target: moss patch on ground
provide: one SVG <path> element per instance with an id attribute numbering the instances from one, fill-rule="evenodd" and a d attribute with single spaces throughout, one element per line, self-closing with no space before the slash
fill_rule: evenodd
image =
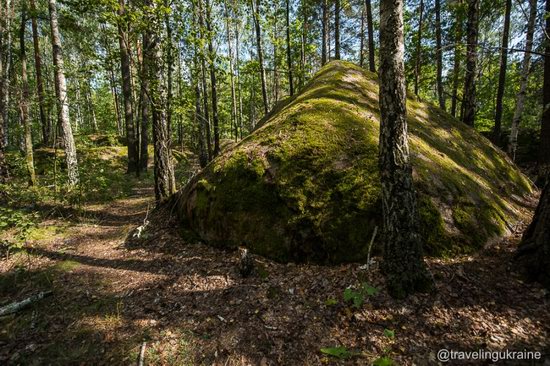
<path id="1" fill-rule="evenodd" d="M 178 211 L 184 226 L 208 243 L 227 248 L 245 245 L 255 252 L 280 261 L 300 261 L 309 260 L 326 263 L 364 260 L 374 228 L 381 225 L 380 186 L 378 172 L 378 146 L 379 126 L 378 87 L 376 75 L 347 62 L 332 62 L 320 70 L 301 93 L 283 103 L 277 112 L 270 115 L 257 130 L 211 163 L 177 195 Z M 419 225 L 428 255 L 444 255 L 472 251 L 482 246 L 490 237 L 502 234 L 518 219 L 522 198 L 531 192 L 531 184 L 507 157 L 482 136 L 435 106 L 408 98 L 408 119 L 414 176 L 419 196 Z"/>

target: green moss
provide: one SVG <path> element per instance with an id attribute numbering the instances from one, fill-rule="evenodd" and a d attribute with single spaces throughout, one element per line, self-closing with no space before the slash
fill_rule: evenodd
<path id="1" fill-rule="evenodd" d="M 301 92 L 277 106 L 277 110 L 264 119 L 256 131 L 216 159 L 200 174 L 194 189 L 183 191 L 179 204 L 179 212 L 189 228 L 207 242 L 224 247 L 249 246 L 254 252 L 279 260 L 312 260 L 329 263 L 362 260 L 366 257 L 367 245 L 375 226 L 381 226 L 380 188 L 378 166 L 379 107 L 377 76 L 347 62 L 333 62 L 321 69 Z M 506 157 L 476 132 L 432 105 L 408 99 L 408 114 L 412 158 L 416 188 L 420 194 L 419 209 L 420 225 L 427 254 L 438 255 L 470 251 L 482 245 L 488 238 L 501 232 L 506 224 L 517 219 L 516 209 L 519 204 L 511 195 L 522 197 L 531 191 L 526 179 Z M 454 222 L 445 223 L 442 214 L 443 207 L 452 207 Z"/>

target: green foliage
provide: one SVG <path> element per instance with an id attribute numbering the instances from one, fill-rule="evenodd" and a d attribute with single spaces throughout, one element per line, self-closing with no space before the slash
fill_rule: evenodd
<path id="1" fill-rule="evenodd" d="M 0 235 L 1 235 L 11 229 L 14 231 L 12 235 L 15 240 L 11 245 L 19 246 L 23 244 L 27 237 L 31 229 L 37 225 L 38 216 L 38 212 L 31 212 L 23 210 L 12 209 L 8 207 L 4 207 L 0 206 Z"/>
<path id="2" fill-rule="evenodd" d="M 339 347 L 335 347 L 321 348 L 320 351 L 325 354 L 335 357 L 339 359 L 347 359 L 357 355 L 357 353 L 349 351 L 346 347 L 340 346 Z"/>
<path id="3" fill-rule="evenodd" d="M 387 338 L 392 339 L 396 338 L 395 337 L 395 331 L 393 330 L 388 329 L 384 329 L 384 334 Z"/>
<path id="4" fill-rule="evenodd" d="M 345 302 L 352 302 L 353 307 L 360 308 L 363 304 L 367 296 L 373 296 L 378 293 L 378 289 L 372 286 L 365 282 L 360 285 L 359 290 L 354 290 L 350 288 L 345 288 L 343 296 Z"/>
<path id="5" fill-rule="evenodd" d="M 388 356 L 384 356 L 377 359 L 373 362 L 373 366 L 390 366 L 394 365 L 394 361 L 389 357 Z"/>

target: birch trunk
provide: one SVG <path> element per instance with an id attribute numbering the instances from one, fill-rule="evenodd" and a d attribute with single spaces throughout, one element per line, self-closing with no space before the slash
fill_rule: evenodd
<path id="1" fill-rule="evenodd" d="M 390 295 L 402 298 L 413 292 L 427 290 L 431 284 L 422 257 L 422 246 L 418 233 L 415 191 L 413 186 L 412 171 L 409 159 L 406 113 L 406 95 L 404 65 L 403 0 L 382 0 L 380 4 L 380 114 L 380 138 L 379 157 L 382 191 L 384 248 L 383 266 Z"/>
<path id="2" fill-rule="evenodd" d="M 49 8 L 52 39 L 52 49 L 55 74 L 55 88 L 57 100 L 58 124 L 61 130 L 67 168 L 69 186 L 74 186 L 78 184 L 79 180 L 78 163 L 75 143 L 69 117 L 69 106 L 67 98 L 67 89 L 64 68 L 64 64 L 61 43 L 61 37 L 59 32 L 56 0 L 49 0 Z"/>
<path id="3" fill-rule="evenodd" d="M 537 4 L 536 0 L 529 0 L 530 8 L 527 29 L 525 52 L 523 57 L 520 80 L 520 88 L 516 97 L 516 106 L 513 117 L 509 139 L 508 149 L 508 153 L 512 160 L 515 160 L 517 148 L 517 141 L 520 124 L 523 112 L 527 89 L 530 68 L 531 54 L 533 44 L 533 40 L 536 16 L 537 14 Z"/>

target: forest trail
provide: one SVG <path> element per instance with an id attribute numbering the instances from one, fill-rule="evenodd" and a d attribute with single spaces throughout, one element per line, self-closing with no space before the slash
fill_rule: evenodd
<path id="1" fill-rule="evenodd" d="M 102 205 L 87 205 L 80 213 L 80 219 L 67 226 L 66 219 L 53 219 L 45 223 L 57 233 L 50 239 L 33 240 L 29 254 L 16 254 L 0 262 L 1 273 L 18 266 L 14 276 L 1 279 L 12 302 L 43 290 L 53 290 L 53 295 L 16 314 L 3 319 L 0 337 L 0 362 L 10 364 L 134 364 L 145 341 L 145 364 L 186 365 L 202 364 L 231 365 L 318 364 L 322 363 L 365 364 L 385 355 L 402 365 L 429 361 L 436 365 L 436 351 L 442 348 L 461 350 L 541 349 L 547 347 L 550 330 L 550 303 L 548 293 L 536 285 L 522 283 L 510 260 L 522 230 L 476 255 L 442 259 L 427 259 L 427 263 L 437 282 L 437 293 L 413 295 L 405 301 L 397 301 L 387 295 L 376 262 L 369 272 L 358 264 L 334 266 L 279 264 L 256 256 L 257 270 L 252 277 L 243 279 L 238 275 L 236 253 L 222 251 L 200 244 L 186 244 L 176 233 L 168 212 L 162 211 L 147 215 L 154 201 L 151 189 L 137 187 L 130 196 Z M 357 288 L 366 282 L 375 294 L 361 296 L 363 304 L 355 307 L 343 300 L 344 290 L 349 287 Z M 345 361 L 322 354 L 319 348 L 340 346 L 350 350 Z M 146 215 L 155 223 L 144 230 L 140 239 L 127 240 L 136 227 L 143 224 Z"/>

